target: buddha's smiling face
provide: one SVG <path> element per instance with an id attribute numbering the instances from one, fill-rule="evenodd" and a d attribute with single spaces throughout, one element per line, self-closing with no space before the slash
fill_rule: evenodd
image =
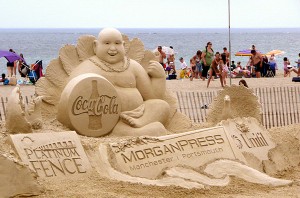
<path id="1" fill-rule="evenodd" d="M 124 42 L 121 34 L 118 30 L 110 28 L 106 28 L 99 33 L 98 40 L 95 41 L 95 50 L 94 48 L 95 53 L 100 59 L 105 61 L 111 64 L 114 64 L 124 60 L 125 53 Z"/>

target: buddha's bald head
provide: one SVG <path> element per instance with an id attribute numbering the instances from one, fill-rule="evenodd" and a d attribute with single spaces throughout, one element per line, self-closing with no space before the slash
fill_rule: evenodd
<path id="1" fill-rule="evenodd" d="M 96 55 L 101 59 L 111 64 L 123 61 L 125 55 L 125 51 L 123 38 L 121 32 L 114 28 L 105 28 L 99 33 L 98 38 L 95 42 L 94 50 Z"/>
<path id="2" fill-rule="evenodd" d="M 111 36 L 115 36 L 120 37 L 121 40 L 122 38 L 122 42 L 123 41 L 121 32 L 118 30 L 114 28 L 105 28 L 103 29 L 102 29 L 98 35 L 98 40 L 104 37 Z"/>

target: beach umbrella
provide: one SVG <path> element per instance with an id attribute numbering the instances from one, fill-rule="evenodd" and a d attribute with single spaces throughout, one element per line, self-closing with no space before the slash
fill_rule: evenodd
<path id="1" fill-rule="evenodd" d="M 25 63 L 25 60 L 17 54 L 9 51 L 4 50 L 0 50 L 0 58 L 4 57 L 5 58 L 10 62 L 14 62 L 14 61 L 22 59 Z"/>
<path id="2" fill-rule="evenodd" d="M 235 53 L 235 56 L 251 56 L 252 54 L 251 53 L 251 49 L 244 49 L 246 50 L 241 50 Z M 261 51 L 256 50 L 258 52 L 262 54 L 263 55 L 265 55 L 260 52 Z"/>
<path id="3" fill-rule="evenodd" d="M 170 55 L 175 54 L 174 50 L 171 48 L 166 46 L 162 46 L 162 50 L 166 55 Z M 157 47 L 156 49 L 153 50 L 154 53 L 158 51 Z"/>
<path id="4" fill-rule="evenodd" d="M 281 55 L 285 53 L 284 51 L 280 50 L 274 50 L 270 51 L 264 55 L 269 56 L 271 56 L 273 53 L 276 57 L 276 55 Z"/>

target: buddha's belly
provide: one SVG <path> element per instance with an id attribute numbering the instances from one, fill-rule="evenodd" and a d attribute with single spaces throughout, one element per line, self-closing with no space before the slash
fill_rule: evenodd
<path id="1" fill-rule="evenodd" d="M 143 104 L 143 99 L 140 93 L 137 88 L 121 88 L 120 87 L 116 88 L 116 89 L 118 93 L 118 96 L 121 102 L 122 108 L 121 106 L 122 112 L 132 110 L 138 107 Z"/>

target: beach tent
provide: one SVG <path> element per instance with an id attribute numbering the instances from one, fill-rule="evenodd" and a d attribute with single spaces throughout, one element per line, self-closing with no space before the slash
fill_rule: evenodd
<path id="1" fill-rule="evenodd" d="M 22 59 L 25 63 L 25 60 L 17 54 L 6 50 L 0 50 L 0 58 L 4 57 L 5 58 L 10 62 L 14 62 L 14 61 Z"/>

